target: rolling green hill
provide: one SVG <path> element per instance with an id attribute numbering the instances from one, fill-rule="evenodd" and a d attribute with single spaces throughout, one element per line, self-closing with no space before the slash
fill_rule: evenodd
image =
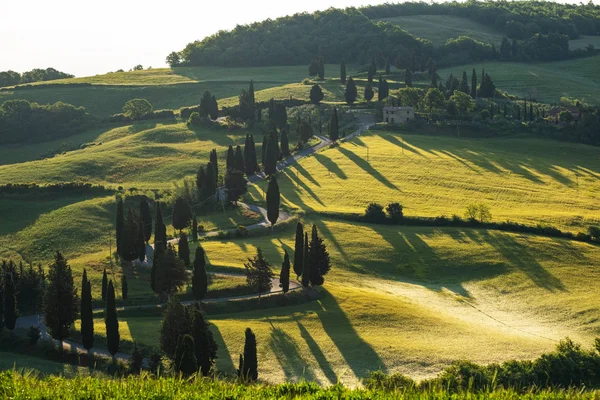
<path id="1" fill-rule="evenodd" d="M 413 16 L 402 16 L 380 19 L 380 21 L 389 22 L 407 31 L 416 37 L 431 40 L 434 46 L 440 46 L 446 43 L 447 40 L 461 36 L 469 36 L 479 41 L 490 44 L 493 43 L 497 46 L 501 43 L 503 35 L 494 29 L 462 17 L 443 15 L 415 15 Z"/>
<path id="2" fill-rule="evenodd" d="M 514 95 L 532 97 L 540 101 L 557 104 L 562 96 L 572 97 L 582 99 L 591 104 L 600 104 L 600 77 L 597 72 L 600 61 L 600 56 L 589 57 L 555 62 L 537 63 L 488 62 L 440 69 L 438 73 L 444 81 L 452 73 L 459 78 L 466 70 L 470 79 L 472 67 L 476 69 L 479 79 L 482 67 L 492 78 L 497 88 Z"/>
<path id="3" fill-rule="evenodd" d="M 157 109 L 177 109 L 198 104 L 203 92 L 207 90 L 220 99 L 239 95 L 242 89 L 247 89 L 250 81 L 254 80 L 256 90 L 264 89 L 298 82 L 307 77 L 308 71 L 307 65 L 297 66 L 250 68 L 193 67 L 169 69 L 158 69 L 107 74 L 90 77 L 59 80 L 48 83 L 40 83 L 26 89 L 0 90 L 0 102 L 11 99 L 23 99 L 41 104 L 52 103 L 59 101 L 85 107 L 90 114 L 100 117 L 104 117 L 121 112 L 123 105 L 132 98 L 146 98 Z M 335 72 L 335 76 L 339 75 L 339 65 L 327 65 L 326 70 Z M 82 84 L 74 87 L 73 84 Z"/>

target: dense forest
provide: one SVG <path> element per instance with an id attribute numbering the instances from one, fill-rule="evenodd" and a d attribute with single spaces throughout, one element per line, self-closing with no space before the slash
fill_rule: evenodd
<path id="1" fill-rule="evenodd" d="M 332 9 L 311 14 L 304 13 L 237 27 L 230 31 L 221 31 L 200 41 L 190 43 L 180 52 L 172 52 L 166 59 L 171 66 L 185 65 L 194 66 L 210 65 L 247 67 L 254 66 L 294 65 L 308 63 L 316 56 L 323 56 L 328 63 L 348 62 L 365 65 L 375 56 L 383 62 L 410 58 L 411 70 L 423 70 L 430 57 L 440 66 L 495 59 L 519 61 L 554 60 L 586 55 L 596 51 L 569 51 L 568 40 L 576 38 L 582 34 L 593 35 L 600 33 L 600 7 L 592 4 L 578 6 L 539 1 L 501 2 L 486 1 L 482 2 L 470 1 L 465 3 L 454 2 L 437 4 L 417 3 L 387 4 L 362 8 Z M 497 29 L 505 35 L 503 53 L 492 44 L 479 42 L 467 36 L 452 39 L 436 49 L 429 40 L 419 39 L 398 27 L 386 22 L 377 22 L 378 18 L 423 14 L 453 15 L 464 17 Z"/>
<path id="2" fill-rule="evenodd" d="M 70 74 L 59 71 L 53 68 L 49 68 L 45 69 L 34 69 L 21 74 L 17 72 L 9 70 L 0 72 L 0 87 L 9 86 L 41 81 L 46 81 L 69 78 L 73 78 L 75 76 Z"/>

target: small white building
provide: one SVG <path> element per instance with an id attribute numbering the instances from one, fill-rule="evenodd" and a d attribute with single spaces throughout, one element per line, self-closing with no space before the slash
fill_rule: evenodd
<path id="1" fill-rule="evenodd" d="M 402 124 L 407 123 L 415 118 L 414 107 L 397 107 L 389 106 L 383 108 L 383 119 L 386 123 L 393 124 Z"/>

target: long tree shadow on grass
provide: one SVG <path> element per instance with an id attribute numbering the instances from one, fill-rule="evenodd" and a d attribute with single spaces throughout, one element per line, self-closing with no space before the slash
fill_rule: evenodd
<path id="1" fill-rule="evenodd" d="M 385 373 L 387 369 L 379 355 L 371 346 L 361 338 L 352 325 L 350 321 L 334 296 L 324 289 L 322 299 L 323 309 L 316 311 L 324 329 L 327 334 L 336 346 L 349 367 L 357 377 L 364 377 L 371 371 L 380 370 Z"/>
<path id="2" fill-rule="evenodd" d="M 524 273 L 538 286 L 553 292 L 557 290 L 562 291 L 568 291 L 564 284 L 558 278 L 548 271 L 537 261 L 532 249 L 525 246 L 517 242 L 513 236 L 501 233 L 491 233 L 487 231 L 478 231 L 477 233 L 490 244 L 507 260 L 514 266 Z"/>
<path id="3" fill-rule="evenodd" d="M 210 326 L 213 337 L 218 346 L 218 357 L 216 361 L 216 369 L 221 372 L 229 374 L 236 374 L 236 368 L 234 365 L 228 348 L 217 325 L 211 324 Z"/>
<path id="4" fill-rule="evenodd" d="M 307 363 L 300 354 L 298 346 L 291 336 L 281 329 L 276 327 L 271 322 L 271 332 L 269 340 L 269 346 L 272 350 L 286 377 L 286 381 L 298 380 L 303 378 L 308 381 L 314 381 L 315 377 Z"/>
<path id="5" fill-rule="evenodd" d="M 318 153 L 315 153 L 314 156 L 315 160 L 325 167 L 328 171 L 334 173 L 338 178 L 343 179 L 347 179 L 347 176 L 341 168 L 334 162 L 328 157 Z"/>
<path id="6" fill-rule="evenodd" d="M 307 209 L 313 209 L 302 201 L 300 188 L 307 192 L 314 200 L 322 206 L 326 206 L 323 202 L 319 197 L 305 182 L 298 178 L 296 174 L 292 173 L 290 169 L 284 171 L 285 176 L 288 178 L 293 187 L 293 197 L 288 194 L 287 199 L 291 203 L 302 205 L 302 208 Z M 300 164 L 295 164 L 294 167 L 295 168 Z"/>
<path id="7" fill-rule="evenodd" d="M 352 161 L 358 166 L 370 175 L 389 188 L 395 190 L 399 189 L 384 176 L 378 171 L 374 168 L 365 160 L 351 151 L 342 147 L 339 147 L 338 150 Z"/>
<path id="8" fill-rule="evenodd" d="M 332 384 L 337 383 L 338 378 L 336 374 L 331 367 L 325 356 L 323 352 L 319 346 L 313 338 L 308 331 L 301 323 L 297 321 L 297 324 L 300 331 L 302 337 L 305 341 L 319 365 L 319 366 L 327 378 Z"/>
<path id="9" fill-rule="evenodd" d="M 406 141 L 401 141 L 395 136 L 397 135 L 384 133 L 379 135 L 381 138 L 400 148 L 399 152 L 405 150 L 416 155 L 421 157 L 425 157 L 419 150 L 418 148 L 413 145 L 409 145 Z"/>

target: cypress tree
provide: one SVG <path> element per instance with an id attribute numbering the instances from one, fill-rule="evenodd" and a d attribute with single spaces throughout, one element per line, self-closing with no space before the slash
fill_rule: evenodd
<path id="1" fill-rule="evenodd" d="M 413 86 L 412 81 L 412 72 L 411 70 L 407 68 L 405 71 L 405 86 L 407 87 L 411 87 Z"/>
<path id="2" fill-rule="evenodd" d="M 267 208 L 267 217 L 272 227 L 274 226 L 277 221 L 279 217 L 280 199 L 280 192 L 276 177 L 276 176 L 272 174 L 269 182 L 266 196 Z"/>
<path id="3" fill-rule="evenodd" d="M 206 180 L 207 180 L 204 166 L 200 166 L 196 174 L 196 184 L 197 192 L 201 200 L 202 199 L 204 198 L 204 191 L 206 184 Z"/>
<path id="4" fill-rule="evenodd" d="M 127 300 L 128 296 L 128 286 L 127 279 L 125 274 L 122 275 L 121 284 L 121 290 L 122 298 L 123 300 Z"/>
<path id="5" fill-rule="evenodd" d="M 192 218 L 192 213 L 190 208 L 188 204 L 184 198 L 178 197 L 175 202 L 173 209 L 172 216 L 172 224 L 174 228 L 180 231 L 187 227 Z"/>
<path id="6" fill-rule="evenodd" d="M 3 306 L 4 324 L 6 328 L 12 331 L 15 328 L 18 315 L 17 299 L 16 294 L 17 290 L 15 283 L 16 273 L 14 272 L 5 271 L 4 275 L 3 290 Z"/>
<path id="7" fill-rule="evenodd" d="M 206 185 L 204 191 L 205 200 L 215 195 L 217 187 L 217 165 L 212 162 L 207 163 L 206 172 Z"/>
<path id="8" fill-rule="evenodd" d="M 195 300 L 200 301 L 205 297 L 208 289 L 208 278 L 206 270 L 206 266 L 205 253 L 200 243 L 199 243 L 195 253 L 195 256 L 193 265 L 192 286 L 192 290 Z"/>
<path id="9" fill-rule="evenodd" d="M 105 268 L 103 272 L 102 282 L 102 286 L 101 293 L 103 302 L 104 301 L 106 301 L 107 295 L 108 280 L 106 270 Z"/>
<path id="10" fill-rule="evenodd" d="M 192 240 L 195 242 L 199 241 L 198 240 L 198 224 L 196 215 L 194 213 L 192 223 Z"/>
<path id="11" fill-rule="evenodd" d="M 152 217 L 150 208 L 147 199 L 143 196 L 140 201 L 140 215 L 143 221 L 143 232 L 144 242 L 148 242 L 152 234 Z"/>
<path id="12" fill-rule="evenodd" d="M 268 144 L 268 136 L 266 135 L 264 135 L 261 149 L 261 162 L 263 165 L 263 169 L 264 167 L 265 161 Z"/>
<path id="13" fill-rule="evenodd" d="M 251 139 L 250 135 L 247 135 L 244 147 L 244 151 L 243 155 L 244 159 L 244 170 L 246 175 L 250 176 L 256 172 L 254 165 L 256 161 L 255 149 L 253 151 Z"/>
<path id="14" fill-rule="evenodd" d="M 245 332 L 245 342 L 244 346 L 243 359 L 241 356 L 240 360 L 242 360 L 241 367 L 238 371 L 238 375 L 243 379 L 247 381 L 256 381 L 258 377 L 257 362 L 257 348 L 256 338 L 254 334 L 250 328 L 247 328 Z"/>
<path id="15" fill-rule="evenodd" d="M 216 149 L 212 149 L 209 155 L 209 162 L 212 163 L 213 167 L 214 177 L 214 181 L 217 182 L 218 178 L 218 162 L 217 153 Z"/>
<path id="16" fill-rule="evenodd" d="M 137 241 L 138 259 L 143 263 L 146 257 L 146 250 L 145 231 L 145 227 L 143 219 L 140 214 L 137 232 Z"/>
<path id="17" fill-rule="evenodd" d="M 303 226 L 301 222 L 297 222 L 295 239 L 294 256 L 294 262 L 293 267 L 296 274 L 298 278 L 302 275 L 303 268 L 304 268 L 303 264 L 304 248 L 304 237 Z"/>
<path id="18" fill-rule="evenodd" d="M 3 287 L 3 278 L 1 272 L 0 275 L 0 333 L 4 327 L 4 310 L 3 301 L 4 296 Z M 4 261 L 3 263 L 3 268 L 4 266 Z"/>
<path id="19" fill-rule="evenodd" d="M 234 151 L 232 145 L 229 145 L 227 153 L 226 162 L 226 168 L 227 170 L 234 169 L 236 164 L 235 161 L 235 156 Z"/>
<path id="20" fill-rule="evenodd" d="M 112 280 L 108 283 L 107 298 L 105 314 L 106 337 L 107 343 L 107 348 L 109 352 L 113 357 L 113 361 L 115 360 L 115 356 L 119 349 L 120 343 L 119 325 L 116 307 L 115 292 Z"/>
<path id="21" fill-rule="evenodd" d="M 302 278 L 301 282 L 303 287 L 306 288 L 309 286 L 311 274 L 311 269 L 309 253 L 309 246 L 308 235 L 309 234 L 305 233 L 304 244 L 303 265 Z"/>
<path id="22" fill-rule="evenodd" d="M 179 258 L 183 261 L 185 266 L 188 267 L 190 266 L 190 253 L 189 246 L 187 238 L 187 235 L 184 233 L 180 233 L 180 236 L 178 244 L 178 254 Z"/>
<path id="23" fill-rule="evenodd" d="M 261 171 L 260 170 L 257 158 L 256 146 L 253 135 L 251 133 L 250 136 L 250 144 L 251 148 L 250 155 L 252 161 L 251 164 L 253 168 L 252 169 L 252 173 L 257 173 L 255 172 Z"/>
<path id="24" fill-rule="evenodd" d="M 139 242 L 143 242 L 143 232 L 139 232 L 140 223 L 140 219 L 131 207 L 129 207 L 122 234 L 119 254 L 122 259 L 130 262 L 140 257 L 140 249 Z"/>
<path id="25" fill-rule="evenodd" d="M 311 88 L 309 95 L 310 100 L 312 104 L 318 105 L 324 98 L 324 94 L 321 88 L 318 84 L 314 84 Z"/>
<path id="26" fill-rule="evenodd" d="M 255 98 L 255 91 L 253 81 L 252 79 L 249 86 L 248 94 L 248 98 L 253 111 L 255 108 L 256 101 Z"/>
<path id="27" fill-rule="evenodd" d="M 290 262 L 287 250 L 284 250 L 284 259 L 282 265 L 282 269 L 280 275 L 280 287 L 281 287 L 284 294 L 288 292 L 289 290 L 290 268 Z"/>
<path id="28" fill-rule="evenodd" d="M 342 60 L 340 67 L 340 80 L 342 84 L 345 84 L 347 75 L 346 74 L 346 66 L 345 61 Z"/>
<path id="29" fill-rule="evenodd" d="M 166 356 L 172 360 L 177 359 L 175 357 L 181 335 L 190 333 L 189 325 L 187 323 L 188 316 L 185 308 L 176 297 L 173 297 L 168 300 L 165 312 L 164 313 L 160 328 L 160 340 L 159 338 L 160 347 Z"/>
<path id="30" fill-rule="evenodd" d="M 52 337 L 60 342 L 60 351 L 62 352 L 63 346 L 62 341 L 69 336 L 71 327 L 77 318 L 78 310 L 78 301 L 76 287 L 75 289 L 71 269 L 67 262 L 61 253 L 57 251 L 54 262 L 50 265 L 44 301 L 45 324 Z"/>
<path id="31" fill-rule="evenodd" d="M 329 271 L 331 267 L 329 255 L 326 249 L 326 245 L 324 244 L 323 239 L 319 237 L 316 225 L 313 225 L 309 247 L 309 254 L 311 269 L 310 283 L 314 286 L 318 286 L 324 284 L 324 277 Z"/>
<path id="32" fill-rule="evenodd" d="M 195 347 L 194 345 L 195 356 L 197 360 L 198 366 L 204 376 L 208 376 L 216 358 L 217 358 L 217 351 L 218 347 L 209 328 L 210 324 L 205 319 L 201 311 L 198 303 L 188 306 L 188 314 L 190 318 L 191 334 L 194 339 Z"/>
<path id="33" fill-rule="evenodd" d="M 158 259 L 158 264 L 154 276 L 154 284 L 156 292 L 163 297 L 169 298 L 179 290 L 185 283 L 187 281 L 188 275 L 183 262 L 178 256 L 175 250 L 171 244 L 169 244 L 164 255 Z"/>
<path id="34" fill-rule="evenodd" d="M 245 173 L 245 165 L 244 156 L 243 156 L 241 147 L 238 145 L 235 150 L 235 157 L 234 155 L 235 161 L 235 169 L 243 173 Z"/>
<path id="35" fill-rule="evenodd" d="M 155 246 L 154 253 L 152 259 L 151 276 L 150 281 L 151 279 L 151 287 L 154 293 L 159 294 L 157 282 L 157 273 L 161 263 L 164 261 L 165 252 L 166 248 L 161 244 Z"/>
<path id="36" fill-rule="evenodd" d="M 166 248 L 167 240 L 166 231 L 166 227 L 163 220 L 160 202 L 156 202 L 156 214 L 154 234 L 155 234 L 154 240 L 155 246 L 155 252 L 158 247 Z"/>
<path id="37" fill-rule="evenodd" d="M 339 137 L 339 127 L 337 110 L 338 109 L 334 108 L 332 113 L 331 114 L 329 124 L 329 139 L 333 142 L 337 141 Z"/>
<path id="38" fill-rule="evenodd" d="M 351 105 L 356 101 L 357 97 L 357 88 L 355 83 L 352 77 L 350 76 L 347 81 L 346 85 L 345 94 L 345 99 L 347 103 L 347 104 Z"/>
<path id="39" fill-rule="evenodd" d="M 390 74 L 391 70 L 391 63 L 389 59 L 389 58 L 386 59 L 385 68 L 385 74 L 388 75 Z"/>
<path id="40" fill-rule="evenodd" d="M 120 253 L 121 246 L 122 236 L 124 225 L 124 218 L 123 201 L 120 196 L 117 200 L 116 223 L 116 245 L 117 253 L 121 254 Z"/>
<path id="41" fill-rule="evenodd" d="M 471 86 L 471 97 L 475 99 L 477 96 L 477 77 L 475 68 L 472 69 Z"/>
<path id="42" fill-rule="evenodd" d="M 369 102 L 373 99 L 374 95 L 374 91 L 370 83 L 369 85 L 365 86 L 364 93 L 364 99 L 368 102 Z"/>
<path id="43" fill-rule="evenodd" d="M 194 350 L 195 346 L 194 340 L 191 335 L 188 334 L 181 336 L 177 347 L 175 358 L 175 368 L 185 376 L 192 375 L 198 371 L 198 366 L 197 361 Z"/>
<path id="44" fill-rule="evenodd" d="M 281 134 L 281 153 L 283 157 L 287 157 L 290 155 L 289 142 L 287 131 L 287 129 L 284 129 Z"/>
<path id="45" fill-rule="evenodd" d="M 82 280 L 81 299 L 81 333 L 82 343 L 84 347 L 88 352 L 93 347 L 94 339 L 94 328 L 92 304 L 91 284 L 87 277 L 87 271 L 84 269 Z"/>
<path id="46" fill-rule="evenodd" d="M 462 77 L 459 88 L 460 91 L 466 94 L 470 94 L 470 90 L 468 84 L 466 71 L 463 71 Z"/>

